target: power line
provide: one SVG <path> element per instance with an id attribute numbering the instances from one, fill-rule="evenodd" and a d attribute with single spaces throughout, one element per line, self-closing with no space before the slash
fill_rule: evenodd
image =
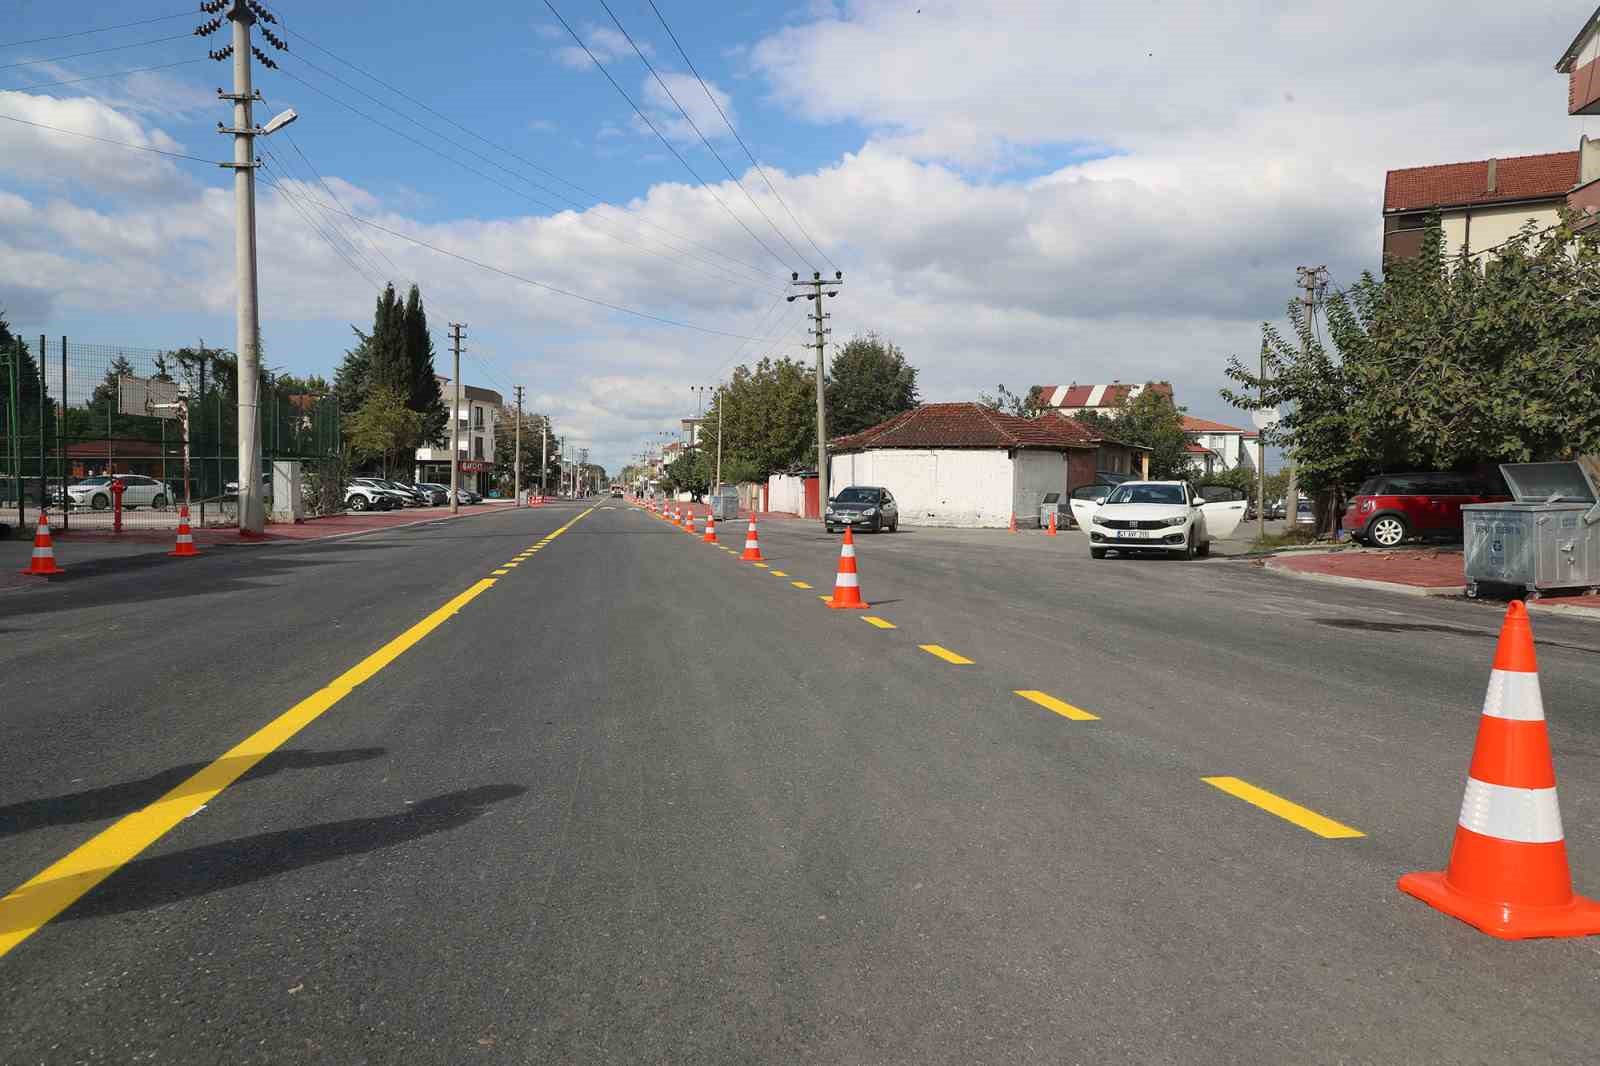
<path id="1" fill-rule="evenodd" d="M 190 17 L 193 12 L 186 11 L 172 14 L 119 24 L 30 39 L 0 43 L 0 48 L 16 47 L 70 38 L 177 19 Z"/>
<path id="2" fill-rule="evenodd" d="M 281 69 L 281 73 L 366 120 L 455 165 L 513 194 L 556 212 L 564 210 L 507 183 L 381 120 L 286 69 Z M 661 252 L 633 242 L 595 224 L 595 229 L 614 240 L 647 253 L 660 256 Z M 721 280 L 752 287 L 752 282 L 724 273 Z M 719 264 L 710 264 L 715 268 L 722 269 Z"/>
<path id="3" fill-rule="evenodd" d="M 18 86 L 0 91 L 15 91 L 30 90 L 76 84 L 89 81 L 128 76 L 135 74 L 163 70 L 184 65 L 208 62 L 202 58 L 182 60 L 170 63 L 62 80 Z"/>
<path id="4" fill-rule="evenodd" d="M 814 267 L 765 212 L 704 134 L 664 81 L 605 0 L 599 0 L 602 6 L 656 82 L 666 94 L 700 140 L 739 188 L 749 202 L 796 256 L 810 269 Z"/>
<path id="5" fill-rule="evenodd" d="M 0 114 L 0 119 L 6 120 L 32 127 L 126 148 L 169 157 L 194 161 L 216 166 L 215 160 L 192 155 L 106 138 L 23 119 L 10 115 Z"/>
<path id="6" fill-rule="evenodd" d="M 832 268 L 837 271 L 838 267 L 817 244 L 784 200 L 759 163 L 756 157 L 732 123 L 688 56 L 672 29 L 653 0 L 647 0 L 682 58 L 725 123 L 773 195 L 784 208 L 793 223 L 821 258 Z"/>
<path id="7" fill-rule="evenodd" d="M 343 257 L 362 275 L 363 279 L 381 289 L 382 285 L 375 281 L 373 275 L 381 276 L 383 272 L 363 253 L 326 212 L 322 213 L 320 223 L 314 212 L 308 212 L 301 208 L 284 183 L 288 181 L 295 181 L 303 187 L 309 184 L 293 174 L 289 167 L 268 149 L 262 152 L 264 165 L 278 175 L 279 180 L 274 187 L 283 198 L 290 201 L 314 229 Z M 336 236 L 340 239 L 336 242 L 332 236 Z"/>
<path id="8" fill-rule="evenodd" d="M 545 0 L 545 3 L 606 79 L 657 137 L 734 221 L 765 251 L 782 266 L 784 261 L 742 220 L 738 217 L 670 141 L 639 107 L 615 79 L 556 8 L 551 0 Z"/>
<path id="9" fill-rule="evenodd" d="M 381 289 L 380 285 L 352 259 L 350 255 L 333 240 L 326 231 L 301 205 L 278 178 L 270 177 L 264 182 L 289 204 L 325 243 L 354 271 L 368 284 Z M 280 168 L 268 153 L 267 168 L 275 174 L 279 173 Z"/>
<path id="10" fill-rule="evenodd" d="M 0 70 L 10 69 L 27 66 L 54 63 L 77 58 L 173 41 L 189 39 L 193 34 L 182 34 L 93 50 L 45 59 L 16 62 L 0 66 Z"/>
<path id="11" fill-rule="evenodd" d="M 591 205 L 580 204 L 575 198 L 547 190 L 581 210 L 606 208 L 621 214 L 623 218 L 658 231 L 685 243 L 726 259 L 758 274 L 762 269 L 727 253 L 639 216 L 631 216 L 606 203 L 604 196 L 569 179 L 458 122 L 421 100 L 325 47 L 297 30 L 287 30 L 300 40 L 447 124 L 516 161 L 596 201 Z M 301 55 L 296 54 L 295 58 L 319 70 Z"/>

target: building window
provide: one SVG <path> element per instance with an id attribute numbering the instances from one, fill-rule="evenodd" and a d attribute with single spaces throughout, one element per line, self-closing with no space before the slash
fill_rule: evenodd
<path id="1" fill-rule="evenodd" d="M 472 409 L 473 413 L 473 429 L 481 431 L 484 427 L 484 407 L 475 404 Z"/>
<path id="2" fill-rule="evenodd" d="M 473 436 L 473 458 L 479 460 L 484 459 L 484 445 L 483 438 L 479 436 Z"/>
<path id="3" fill-rule="evenodd" d="M 1404 214 L 1396 216 L 1396 230 L 1413 230 L 1425 228 L 1428 221 L 1428 214 L 1423 212 Z"/>

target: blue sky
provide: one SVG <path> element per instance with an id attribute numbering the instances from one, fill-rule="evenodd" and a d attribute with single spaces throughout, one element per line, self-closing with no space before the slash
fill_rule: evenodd
<path id="1" fill-rule="evenodd" d="M 847 276 L 846 294 L 830 304 L 836 340 L 877 329 L 906 348 L 929 400 L 969 399 L 998 385 L 1170 379 L 1193 414 L 1244 423 L 1217 395 L 1229 355 L 1254 356 L 1262 320 L 1280 320 L 1299 264 L 1328 263 L 1337 285 L 1376 265 L 1382 173 L 1390 167 L 1573 148 L 1582 126 L 1564 115 L 1564 83 L 1549 69 L 1583 17 L 1555 0 L 1506 7 L 1421 0 L 1399 25 L 1376 0 L 1331 9 L 1168 3 L 1155 20 L 1143 6 L 1022 0 L 992 6 L 952 0 L 823 0 L 794 4 L 656 0 L 788 205 Z M 745 185 L 742 191 L 688 131 L 594 0 L 562 0 L 556 5 L 731 210 L 780 254 L 769 255 L 693 180 L 572 43 L 543 3 L 278 2 L 292 52 L 257 80 L 271 106 L 300 112 L 287 137 L 268 139 L 265 180 L 283 180 L 290 200 L 264 188 L 260 211 L 263 328 L 269 364 L 300 372 L 331 372 L 358 325 L 370 322 L 375 278 L 421 283 L 442 352 L 447 318 L 469 322 L 467 381 L 505 390 L 517 383 L 612 468 L 684 413 L 694 384 L 711 384 L 735 362 L 800 353 L 798 309 L 774 301 L 790 269 L 807 269 L 744 198 L 747 189 L 812 263 L 813 255 L 693 82 L 646 0 L 611 4 Z M 110 148 L 0 121 L 0 303 L 21 331 L 151 347 L 233 339 L 229 178 L 221 169 Z M 214 91 L 229 71 L 202 59 L 220 34 L 0 70 L 0 113 L 217 160 L 229 152 Z M 173 14 L 191 3 L 14 1 L 0 36 L 0 66 L 187 33 L 201 15 L 19 47 L 19 40 Z M 442 256 L 334 214 L 306 159 L 357 216 L 502 269 L 619 306 L 756 340 L 741 341 L 612 313 Z M 361 66 L 535 166 L 501 154 L 355 72 Z M 202 58 L 163 71 L 27 90 L 28 85 Z M 584 210 L 556 213 L 529 180 L 569 193 Z M 340 100 L 431 146 L 421 147 L 350 112 Z"/>

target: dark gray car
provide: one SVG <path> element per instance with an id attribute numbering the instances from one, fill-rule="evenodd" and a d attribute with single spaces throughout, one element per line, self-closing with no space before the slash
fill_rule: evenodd
<path id="1" fill-rule="evenodd" d="M 875 532 L 896 532 L 898 528 L 898 506 L 891 492 L 885 488 L 872 486 L 852 486 L 842 490 L 829 501 L 825 515 L 825 528 L 831 533 L 847 525 L 859 529 L 869 529 Z"/>

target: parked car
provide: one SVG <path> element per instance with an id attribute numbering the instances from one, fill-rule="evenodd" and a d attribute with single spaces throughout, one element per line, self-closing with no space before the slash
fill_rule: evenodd
<path id="1" fill-rule="evenodd" d="M 1098 506 L 1102 504 L 1117 485 L 1133 480 L 1133 475 L 1108 471 L 1098 471 L 1095 476 L 1095 480 L 1092 484 L 1078 487 L 1069 493 L 1068 504 L 1074 525 L 1081 529 L 1087 529 L 1089 516 Z"/>
<path id="2" fill-rule="evenodd" d="M 134 474 L 124 474 L 113 476 L 98 476 L 85 478 L 66 487 L 66 504 L 71 507 L 87 507 L 94 510 L 109 509 L 113 504 L 112 481 L 121 480 L 125 487 L 122 498 L 122 505 L 126 510 L 146 506 L 156 509 L 164 509 L 174 497 L 170 487 L 153 478 Z"/>
<path id="3" fill-rule="evenodd" d="M 436 483 L 417 483 L 416 488 L 425 492 L 428 496 L 430 506 L 446 506 L 449 501 L 449 491 L 448 486 Z"/>
<path id="4" fill-rule="evenodd" d="M 350 489 L 360 487 L 387 496 L 399 507 L 412 507 L 421 506 L 421 497 L 413 494 L 387 479 L 363 476 L 350 479 Z"/>
<path id="5" fill-rule="evenodd" d="M 1396 546 L 1411 538 L 1461 540 L 1463 525 L 1461 510 L 1463 504 L 1501 502 L 1512 499 L 1503 484 L 1488 483 L 1471 475 L 1440 472 L 1415 472 L 1376 475 L 1363 482 L 1350 502 L 1343 519 L 1345 528 L 1356 541 L 1387 548 Z"/>
<path id="6" fill-rule="evenodd" d="M 898 532 L 898 506 L 890 491 L 885 488 L 873 486 L 852 486 L 842 490 L 828 502 L 825 514 L 825 529 L 830 533 L 844 526 L 870 529 L 874 532 Z"/>
<path id="7" fill-rule="evenodd" d="M 404 507 L 400 495 L 385 490 L 353 481 L 347 488 L 345 504 L 347 509 L 355 511 L 387 511 Z"/>
<path id="8" fill-rule="evenodd" d="M 1089 516 L 1090 557 L 1100 560 L 1109 549 L 1125 554 L 1137 551 L 1163 553 L 1189 559 L 1209 554 L 1213 540 L 1229 536 L 1243 517 L 1245 502 L 1241 492 L 1236 499 L 1224 498 L 1208 503 L 1189 482 L 1180 481 L 1128 481 L 1116 487 Z"/>
<path id="9" fill-rule="evenodd" d="M 384 479 L 383 483 L 385 487 L 400 494 L 405 498 L 406 506 L 421 507 L 428 505 L 428 494 L 416 486 L 392 479 Z"/>
<path id="10" fill-rule="evenodd" d="M 459 488 L 457 494 L 458 505 L 470 505 L 482 502 L 483 497 L 475 492 L 464 488 Z"/>
<path id="11" fill-rule="evenodd" d="M 272 477 L 270 472 L 264 472 L 261 481 L 261 491 L 264 499 L 272 498 Z M 224 484 L 223 492 L 225 497 L 236 497 L 238 493 L 238 483 L 236 479 Z"/>

